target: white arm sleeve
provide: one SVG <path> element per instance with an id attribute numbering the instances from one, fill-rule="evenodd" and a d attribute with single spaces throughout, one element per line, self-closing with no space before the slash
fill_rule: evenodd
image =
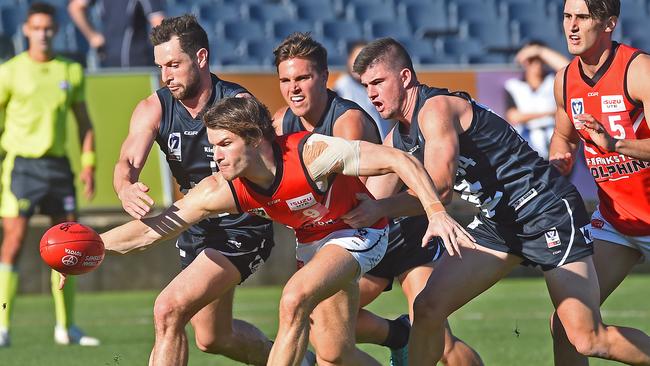
<path id="1" fill-rule="evenodd" d="M 359 158 L 360 152 L 359 141 L 352 141 L 341 138 L 317 134 L 312 134 L 305 143 L 303 151 L 303 157 L 309 173 L 314 180 L 319 180 L 329 175 L 333 172 L 342 172 L 344 175 L 359 176 Z"/>

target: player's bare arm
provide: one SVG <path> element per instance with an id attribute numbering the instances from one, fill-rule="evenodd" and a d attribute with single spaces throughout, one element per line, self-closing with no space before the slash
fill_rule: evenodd
<path id="1" fill-rule="evenodd" d="M 570 173 L 574 162 L 574 155 L 580 141 L 580 138 L 575 128 L 571 119 L 566 112 L 564 102 L 564 79 L 565 67 L 556 74 L 554 89 L 554 93 L 557 106 L 555 117 L 555 126 L 553 135 L 550 142 L 549 151 L 549 162 L 559 170 L 561 174 L 566 175 Z"/>
<path id="2" fill-rule="evenodd" d="M 418 116 L 418 123 L 426 141 L 437 141 L 425 145 L 425 167 L 433 181 L 443 204 L 449 203 L 453 195 L 453 186 L 457 164 L 458 154 L 458 135 L 463 129 L 460 122 L 461 117 L 465 117 L 468 127 L 471 122 L 472 115 L 471 106 L 466 100 L 456 97 L 439 96 L 428 100 Z M 368 188 L 378 200 L 372 203 L 373 207 L 359 207 L 345 216 L 347 223 L 352 223 L 357 227 L 368 224 L 369 219 L 375 218 L 367 211 L 371 209 L 376 212 L 381 212 L 388 217 L 411 216 L 420 215 L 425 213 L 420 202 L 406 192 L 393 195 L 401 186 L 397 185 L 399 181 L 397 176 L 389 175 L 369 178 Z M 392 147 L 392 139 L 393 129 L 383 144 Z M 364 202 L 364 206 L 372 205 Z"/>
<path id="3" fill-rule="evenodd" d="M 381 142 L 375 131 L 375 125 L 373 121 L 367 120 L 365 115 L 362 111 L 354 109 L 349 109 L 336 120 L 333 130 L 333 136 L 340 137 L 350 140 L 363 140 L 379 144 Z"/>
<path id="4" fill-rule="evenodd" d="M 439 196 L 444 204 L 451 202 L 453 195 L 453 189 L 456 173 L 459 151 L 459 143 L 458 136 L 465 129 L 461 125 L 461 117 L 468 128 L 473 117 L 471 104 L 467 101 L 458 97 L 444 96 L 437 96 L 428 100 L 421 111 L 418 120 L 424 139 L 429 142 L 425 145 L 424 160 L 424 165 L 435 185 Z"/>
<path id="5" fill-rule="evenodd" d="M 140 173 L 144 166 L 159 128 L 162 115 L 162 107 L 156 94 L 152 94 L 137 105 L 132 115 L 128 135 L 122 145 L 119 158 L 114 169 L 113 185 L 125 211 L 137 219 L 144 217 L 149 211 L 154 202 L 147 193 L 149 189 L 144 183 L 138 181 Z"/>
<path id="6" fill-rule="evenodd" d="M 305 144 L 303 152 L 303 159 L 311 178 L 317 181 L 326 180 L 330 175 L 339 173 L 354 176 L 372 176 L 394 172 L 415 192 L 422 204 L 429 220 L 429 227 L 422 240 L 422 245 L 426 245 L 435 236 L 441 236 L 450 255 L 460 254 L 459 245 L 473 246 L 474 239 L 465 231 L 463 227 L 450 217 L 446 212 L 436 193 L 434 184 L 421 163 L 415 158 L 399 150 L 363 141 L 350 141 L 334 137 L 319 135 L 311 135 Z"/>
<path id="7" fill-rule="evenodd" d="M 281 107 L 280 109 L 276 111 L 272 118 L 272 122 L 277 136 L 281 136 L 284 134 L 283 131 L 283 120 L 286 113 L 289 108 L 287 107 Z"/>
<path id="8" fill-rule="evenodd" d="M 79 138 L 81 149 L 81 153 L 91 154 L 93 157 L 95 152 L 94 139 L 94 131 L 87 109 L 85 102 L 79 102 L 72 105 L 72 110 L 78 125 Z M 94 178 L 95 168 L 94 164 L 83 165 L 84 162 L 82 158 L 82 167 L 78 177 L 84 185 L 84 194 L 87 199 L 91 199 L 94 195 L 95 191 L 95 182 Z"/>
<path id="9" fill-rule="evenodd" d="M 643 160 L 650 161 L 650 139 L 619 139 L 610 135 L 602 125 L 603 121 L 598 121 L 593 115 L 586 114 L 577 116 L 577 118 L 584 122 L 585 128 L 594 142 L 606 151 L 619 153 L 631 157 Z M 650 107 L 650 87 L 648 87 L 650 80 L 650 56 L 643 54 L 634 59 L 630 64 L 627 77 L 628 89 L 631 99 L 642 103 L 645 111 Z"/>
<path id="10" fill-rule="evenodd" d="M 391 173 L 383 175 L 368 177 L 365 183 L 367 188 L 375 199 L 372 199 L 366 195 L 358 197 L 361 203 L 340 218 L 353 228 L 360 228 L 370 226 L 382 217 L 387 217 L 391 218 L 403 216 L 409 216 L 423 214 L 424 212 L 419 200 L 406 192 L 400 194 L 396 193 L 403 187 L 403 183 L 395 173 Z M 383 143 L 385 146 L 392 147 L 392 130 L 387 136 Z"/>
<path id="11" fill-rule="evenodd" d="M 123 254 L 138 249 L 142 250 L 158 242 L 178 235 L 192 225 L 212 215 L 223 213 L 238 213 L 236 204 L 228 183 L 219 173 L 205 178 L 182 198 L 176 202 L 159 215 L 141 220 L 135 220 L 101 234 L 106 250 Z"/>

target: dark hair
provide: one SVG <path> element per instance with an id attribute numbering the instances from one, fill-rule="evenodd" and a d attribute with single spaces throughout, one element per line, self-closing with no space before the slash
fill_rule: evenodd
<path id="1" fill-rule="evenodd" d="M 273 53 L 275 57 L 276 69 L 282 61 L 294 58 L 302 58 L 307 59 L 313 62 L 319 71 L 323 71 L 327 70 L 327 50 L 318 42 L 313 39 L 309 33 L 303 33 L 297 32 L 289 35 L 274 49 Z"/>
<path id="2" fill-rule="evenodd" d="M 258 141 L 264 139 L 271 142 L 276 136 L 269 111 L 266 106 L 254 98 L 245 98 L 231 97 L 222 99 L 213 106 L 207 110 L 203 117 L 203 121 L 207 128 L 212 129 L 222 129 L 233 133 L 243 138 L 247 145 Z"/>
<path id="3" fill-rule="evenodd" d="M 406 68 L 410 70 L 415 76 L 415 72 L 411 58 L 406 50 L 399 42 L 394 39 L 389 37 L 384 37 L 371 42 L 362 49 L 354 62 L 353 71 L 358 74 L 361 75 L 371 66 L 377 63 L 383 62 L 388 64 L 391 68 L 400 70 Z"/>
<path id="4" fill-rule="evenodd" d="M 618 17 L 620 14 L 620 0 L 584 0 L 589 12 L 590 16 L 599 20 L 606 20 L 609 16 L 614 16 Z"/>
<path id="5" fill-rule="evenodd" d="M 47 3 L 41 2 L 34 2 L 29 6 L 26 19 L 35 14 L 44 14 L 48 15 L 52 18 L 55 23 L 56 21 L 56 8 L 52 5 Z"/>
<path id="6" fill-rule="evenodd" d="M 182 51 L 192 57 L 195 57 L 196 53 L 199 49 L 204 48 L 209 51 L 208 35 L 198 22 L 195 16 L 190 14 L 186 14 L 178 17 L 165 18 L 160 24 L 152 29 L 150 39 L 153 45 L 156 46 L 169 41 L 175 36 L 179 38 L 180 47 Z"/>

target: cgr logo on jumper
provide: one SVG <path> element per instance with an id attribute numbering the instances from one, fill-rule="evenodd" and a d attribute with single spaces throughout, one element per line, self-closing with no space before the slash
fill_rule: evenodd
<path id="1" fill-rule="evenodd" d="M 181 161 L 181 136 L 179 132 L 174 132 L 168 135 L 168 153 L 167 158 L 171 161 Z"/>

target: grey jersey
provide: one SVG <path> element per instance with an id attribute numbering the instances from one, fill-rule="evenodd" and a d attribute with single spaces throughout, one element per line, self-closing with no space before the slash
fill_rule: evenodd
<path id="1" fill-rule="evenodd" d="M 455 179 L 454 190 L 460 194 L 461 198 L 479 207 L 482 215 L 489 219 L 499 222 L 510 222 L 524 220 L 532 216 L 553 202 L 556 195 L 561 195 L 574 189 L 570 183 L 536 153 L 529 146 L 508 123 L 489 109 L 473 100 L 466 92 L 451 92 L 447 90 L 420 85 L 418 89 L 417 100 L 410 127 L 400 123 L 393 136 L 393 145 L 400 150 L 407 151 L 423 162 L 425 142 L 419 127 L 418 120 L 419 112 L 429 98 L 441 95 L 463 98 L 473 105 L 473 119 L 468 130 L 459 135 L 459 149 L 458 166 Z"/>

